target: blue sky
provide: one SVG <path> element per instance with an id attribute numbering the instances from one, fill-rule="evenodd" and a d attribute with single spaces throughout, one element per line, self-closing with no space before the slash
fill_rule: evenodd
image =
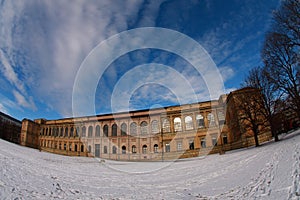
<path id="1" fill-rule="evenodd" d="M 271 22 L 272 11 L 279 6 L 280 0 L 235 0 L 210 0 L 136 1 L 132 0 L 126 1 L 73 1 L 69 0 L 57 1 L 39 1 L 35 0 L 21 1 L 8 1 L 2 0 L 0 6 L 0 110 L 18 119 L 28 118 L 32 119 L 39 118 L 53 119 L 73 116 L 72 103 L 73 87 L 80 68 L 83 62 L 98 44 L 123 31 L 144 27 L 160 27 L 180 32 L 193 39 L 201 45 L 214 62 L 218 69 L 224 83 L 224 92 L 228 92 L 239 87 L 249 69 L 261 64 L 260 57 L 260 52 L 265 34 Z M 191 103 L 195 100 L 189 92 L 184 93 L 187 86 L 179 80 L 187 80 L 193 91 L 199 101 L 209 100 L 207 86 L 205 81 L 189 62 L 174 53 L 158 49 L 147 48 L 133 51 L 120 56 L 107 66 L 99 81 L 93 97 L 95 101 L 95 113 L 106 113 L 128 110 L 144 109 L 184 103 Z M 139 87 L 128 93 L 127 88 L 132 82 L 139 83 Z M 155 66 L 145 72 L 145 68 L 139 67 L 149 63 Z M 184 98 L 180 99 L 177 93 L 184 94 Z M 112 109 L 112 101 L 117 105 Z M 84 113 L 90 116 L 94 113 Z"/>

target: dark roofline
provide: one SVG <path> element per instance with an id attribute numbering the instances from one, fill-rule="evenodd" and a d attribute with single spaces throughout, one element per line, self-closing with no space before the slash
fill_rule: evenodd
<path id="1" fill-rule="evenodd" d="M 0 111 L 0 115 L 5 117 L 8 118 L 13 121 L 21 124 L 22 122 L 19 120 L 10 116 L 10 115 L 4 113 Z"/>

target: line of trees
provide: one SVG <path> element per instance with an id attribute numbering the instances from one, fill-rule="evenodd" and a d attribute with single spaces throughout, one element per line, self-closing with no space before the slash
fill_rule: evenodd
<path id="1" fill-rule="evenodd" d="M 275 124 L 275 114 L 279 113 L 283 105 L 294 112 L 298 119 L 300 119 L 300 36 L 300 0 L 286 0 L 281 3 L 280 8 L 273 13 L 273 19 L 271 29 L 266 33 L 264 44 L 261 53 L 261 57 L 264 65 L 251 69 L 245 79 L 243 86 L 257 88 L 261 91 L 262 97 L 261 105 L 265 108 L 264 110 L 260 109 L 256 110 L 249 107 L 241 107 L 245 116 L 251 108 L 253 112 L 259 112 L 259 115 L 263 115 L 269 122 L 271 126 L 271 131 L 276 141 L 278 141 L 277 131 L 274 130 Z M 254 133 L 257 131 L 257 127 L 261 125 L 261 121 L 257 118 L 252 120 L 251 128 Z M 248 101 L 251 106 L 251 98 L 245 98 L 243 102 Z M 257 134 L 254 134 L 255 137 L 255 141 L 258 141 Z"/>

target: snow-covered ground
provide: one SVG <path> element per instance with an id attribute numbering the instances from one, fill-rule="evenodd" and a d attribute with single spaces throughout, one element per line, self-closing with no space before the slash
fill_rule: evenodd
<path id="1" fill-rule="evenodd" d="M 299 179 L 300 165 L 300 130 L 283 136 L 282 140 L 277 143 L 272 142 L 265 144 L 258 148 L 251 148 L 227 152 L 223 155 L 212 155 L 195 159 L 181 160 L 177 162 L 132 162 L 102 161 L 92 158 L 62 156 L 39 151 L 34 149 L 23 147 L 0 140 L 0 199 L 300 199 L 300 183 Z"/>

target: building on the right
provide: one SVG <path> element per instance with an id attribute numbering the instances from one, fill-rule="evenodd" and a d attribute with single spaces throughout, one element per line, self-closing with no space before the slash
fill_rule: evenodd
<path id="1" fill-rule="evenodd" d="M 285 133 L 289 131 L 294 130 L 300 127 L 300 120 L 295 111 L 295 110 L 292 109 L 292 105 L 290 105 L 290 103 L 289 99 L 284 100 L 286 101 L 281 100 L 277 100 L 275 103 L 274 114 L 275 112 L 273 119 L 272 117 L 272 121 L 274 133 L 278 135 L 278 134 Z"/>
<path id="2" fill-rule="evenodd" d="M 228 128 L 232 134 L 233 138 L 233 142 L 241 142 L 245 141 L 247 146 L 252 146 L 254 143 L 257 147 L 261 143 L 270 140 L 272 137 L 270 123 L 267 116 L 267 112 L 265 108 L 261 93 L 259 89 L 248 87 L 246 87 L 241 89 L 233 91 L 227 96 L 226 119 Z"/>

